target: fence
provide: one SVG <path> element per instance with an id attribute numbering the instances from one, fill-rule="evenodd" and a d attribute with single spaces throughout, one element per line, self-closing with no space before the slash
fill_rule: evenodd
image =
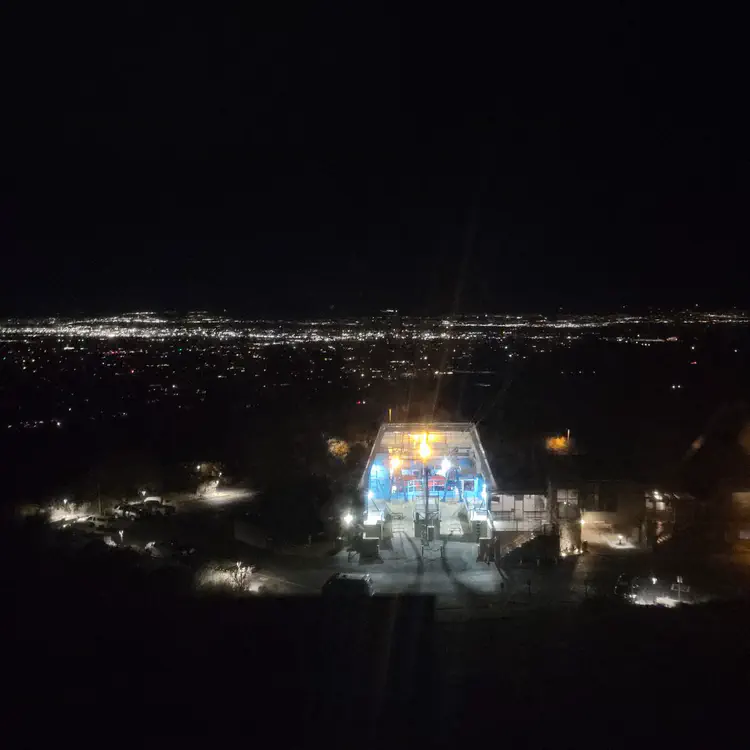
<path id="1" fill-rule="evenodd" d="M 549 514 L 545 511 L 531 511 L 523 513 L 519 516 L 513 511 L 493 511 L 491 515 L 493 526 L 496 531 L 544 531 L 545 527 L 552 526 Z"/>

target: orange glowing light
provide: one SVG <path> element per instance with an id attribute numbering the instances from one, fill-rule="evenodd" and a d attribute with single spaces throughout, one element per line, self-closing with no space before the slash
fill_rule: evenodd
<path id="1" fill-rule="evenodd" d="M 554 453 L 567 453 L 570 447 L 570 443 L 567 437 L 563 436 L 554 436 L 546 439 L 546 447 L 549 452 Z"/>

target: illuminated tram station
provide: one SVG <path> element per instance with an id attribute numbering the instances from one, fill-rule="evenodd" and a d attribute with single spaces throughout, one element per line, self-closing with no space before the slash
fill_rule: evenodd
<path id="1" fill-rule="evenodd" d="M 362 496 L 365 526 L 374 526 L 391 517 L 401 530 L 410 535 L 421 535 L 415 524 L 427 524 L 430 538 L 449 534 L 462 535 L 467 532 L 466 523 L 487 523 L 491 499 L 497 488 L 475 426 L 471 423 L 386 423 L 380 428 L 359 486 Z"/>

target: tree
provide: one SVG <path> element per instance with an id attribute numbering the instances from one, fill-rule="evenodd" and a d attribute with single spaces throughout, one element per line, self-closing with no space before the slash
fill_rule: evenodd
<path id="1" fill-rule="evenodd" d="M 253 566 L 244 565 L 240 562 L 237 562 L 235 567 L 232 568 L 229 572 L 229 578 L 231 586 L 236 592 L 246 592 L 250 590 L 250 583 L 254 570 Z"/>
<path id="2" fill-rule="evenodd" d="M 345 461 L 349 455 L 350 447 L 346 441 L 336 438 L 329 438 L 327 441 L 328 453 L 335 459 L 341 461 Z"/>

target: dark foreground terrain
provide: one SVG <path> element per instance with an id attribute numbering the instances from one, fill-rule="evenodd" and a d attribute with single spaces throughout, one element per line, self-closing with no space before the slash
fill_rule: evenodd
<path id="1" fill-rule="evenodd" d="M 222 597 L 198 597 L 169 578 L 119 564 L 116 556 L 102 557 L 97 563 L 36 546 L 28 531 L 18 530 L 3 542 L 3 588 L 11 599 L 4 680 L 10 687 L 7 735 L 32 745 L 45 741 L 206 743 L 248 742 L 261 737 L 282 748 L 310 744 L 404 745 L 453 741 L 578 746 L 685 742 L 696 746 L 742 730 L 749 660 L 747 643 L 750 609 L 745 603 L 722 603 L 669 610 L 616 606 L 593 599 L 575 608 L 548 608 L 497 619 L 437 622 L 430 597 L 378 597 L 361 603 L 329 602 L 316 597 L 238 600 Z"/>

